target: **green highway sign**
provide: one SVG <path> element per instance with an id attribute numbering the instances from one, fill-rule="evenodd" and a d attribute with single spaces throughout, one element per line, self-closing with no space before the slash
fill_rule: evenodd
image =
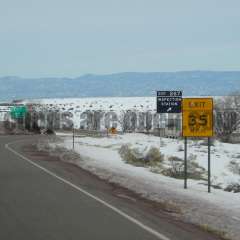
<path id="1" fill-rule="evenodd" d="M 27 112 L 27 107 L 25 106 L 15 106 L 11 108 L 10 113 L 11 117 L 14 119 L 19 119 L 24 118 Z"/>

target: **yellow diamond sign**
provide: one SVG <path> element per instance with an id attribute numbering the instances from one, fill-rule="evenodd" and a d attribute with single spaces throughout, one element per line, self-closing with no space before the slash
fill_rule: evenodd
<path id="1" fill-rule="evenodd" d="M 213 136 L 213 99 L 211 98 L 186 98 L 182 99 L 182 133 L 184 137 L 209 137 Z"/>

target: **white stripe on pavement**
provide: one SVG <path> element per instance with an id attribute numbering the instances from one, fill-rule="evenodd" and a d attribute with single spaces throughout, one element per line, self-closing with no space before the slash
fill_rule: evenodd
<path id="1" fill-rule="evenodd" d="M 34 166 L 40 169 L 44 172 L 48 174 L 66 184 L 70 186 L 76 190 L 82 193 L 98 202 L 112 210 L 116 213 L 127 219 L 138 226 L 156 237 L 161 240 L 171 240 L 171 239 L 162 234 L 155 230 L 147 226 L 138 220 L 130 216 L 119 209 L 108 203 L 96 196 L 90 193 L 74 184 L 63 178 L 59 176 L 47 169 L 32 161 L 26 157 L 16 151 L 9 146 L 9 145 L 20 141 L 16 141 L 11 143 L 5 144 L 5 148 L 7 149 L 16 155 L 29 163 Z"/>

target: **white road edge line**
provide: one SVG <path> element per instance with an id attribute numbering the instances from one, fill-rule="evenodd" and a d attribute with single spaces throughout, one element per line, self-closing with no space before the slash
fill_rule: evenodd
<path id="1" fill-rule="evenodd" d="M 29 163 L 34 166 L 40 169 L 44 172 L 48 174 L 66 184 L 70 186 L 76 190 L 82 193 L 100 203 L 113 211 L 118 214 L 130 221 L 146 231 L 155 236 L 159 239 L 162 240 L 171 240 L 171 239 L 162 234 L 155 230 L 147 226 L 136 219 L 130 216 L 119 209 L 99 198 L 90 193 L 65 179 L 59 176 L 47 169 L 34 162 L 16 151 L 9 146 L 9 145 L 18 142 L 16 141 L 14 142 L 5 144 L 5 148 L 16 155 Z"/>

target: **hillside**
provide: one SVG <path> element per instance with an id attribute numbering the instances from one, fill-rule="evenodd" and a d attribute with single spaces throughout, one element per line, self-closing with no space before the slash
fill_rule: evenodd
<path id="1" fill-rule="evenodd" d="M 209 71 L 191 71 L 187 72 L 170 72 L 136 73 L 120 73 L 104 75 L 94 75 L 90 74 L 81 76 L 76 78 L 31 78 L 9 77 L 0 77 L 0 100 L 7 100 L 29 98 L 51 98 L 74 97 L 109 97 L 114 96 L 118 97 L 125 96 L 154 96 L 156 90 L 183 90 L 185 95 L 225 95 L 235 91 L 240 90 L 240 71 L 225 72 Z"/>

